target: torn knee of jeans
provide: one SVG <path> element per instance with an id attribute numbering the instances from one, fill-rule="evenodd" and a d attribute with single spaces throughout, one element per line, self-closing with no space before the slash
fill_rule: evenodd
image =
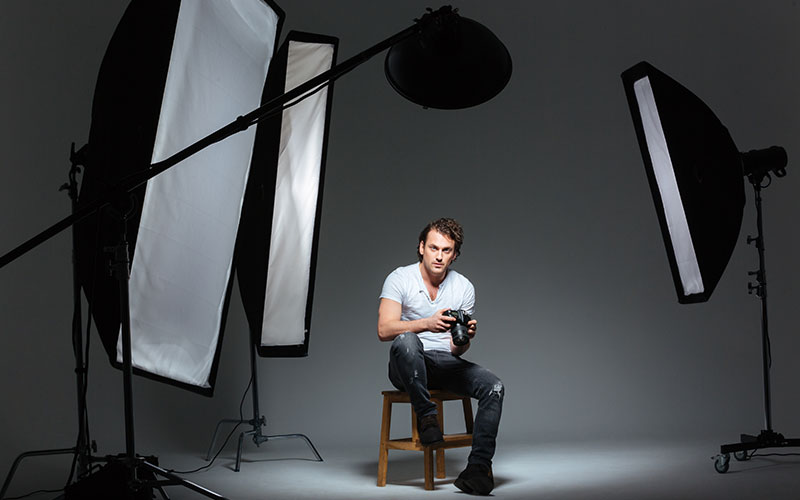
<path id="1" fill-rule="evenodd" d="M 499 382 L 494 384 L 490 393 L 490 395 L 501 399 L 504 397 L 504 388 L 503 383 Z"/>

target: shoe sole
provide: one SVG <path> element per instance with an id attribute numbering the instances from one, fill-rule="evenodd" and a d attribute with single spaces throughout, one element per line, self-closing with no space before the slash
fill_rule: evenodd
<path id="1" fill-rule="evenodd" d="M 458 478 L 454 481 L 454 485 L 458 488 L 465 493 L 469 494 L 473 494 L 474 490 L 469 486 L 467 482 L 459 478 Z"/>
<path id="2" fill-rule="evenodd" d="M 466 494 L 485 496 L 489 495 L 494 488 L 493 488 L 486 492 L 479 491 L 475 488 L 466 480 L 459 478 L 454 481 L 454 485 Z"/>
<path id="3" fill-rule="evenodd" d="M 420 445 L 427 447 L 438 447 L 444 444 L 444 438 L 440 440 L 435 441 L 428 443 L 427 443 L 420 441 Z"/>

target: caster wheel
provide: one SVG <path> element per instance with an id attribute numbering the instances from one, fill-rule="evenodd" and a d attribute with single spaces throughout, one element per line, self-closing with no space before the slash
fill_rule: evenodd
<path id="1" fill-rule="evenodd" d="M 744 450 L 742 451 L 738 451 L 734 452 L 734 458 L 738 461 L 746 461 L 750 459 L 750 454 L 749 456 L 747 452 L 748 451 Z"/>
<path id="2" fill-rule="evenodd" d="M 728 471 L 729 469 L 730 458 L 730 454 L 726 453 L 724 454 L 720 454 L 715 457 L 714 467 L 717 472 L 722 474 Z"/>

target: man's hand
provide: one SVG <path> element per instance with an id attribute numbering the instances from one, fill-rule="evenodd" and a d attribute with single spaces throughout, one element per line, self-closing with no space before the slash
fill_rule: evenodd
<path id="1" fill-rule="evenodd" d="M 469 336 L 471 340 L 476 335 L 477 327 L 477 320 L 472 319 L 468 323 L 468 336 Z"/>
<path id="2" fill-rule="evenodd" d="M 427 330 L 433 332 L 437 333 L 449 331 L 455 318 L 444 314 L 444 312 L 449 310 L 447 307 L 436 312 L 435 314 L 428 318 Z"/>

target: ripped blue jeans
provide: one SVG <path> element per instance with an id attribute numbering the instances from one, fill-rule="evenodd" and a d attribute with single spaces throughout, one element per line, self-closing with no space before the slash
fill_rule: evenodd
<path id="1" fill-rule="evenodd" d="M 467 463 L 481 464 L 491 466 L 496 446 L 496 439 L 505 391 L 501 380 L 487 369 L 444 351 L 424 351 L 422 341 L 414 333 L 405 333 L 395 338 L 390 349 L 389 372 L 390 381 L 398 389 L 408 393 L 415 411 L 419 417 L 437 414 L 436 405 L 430 401 L 429 389 L 441 389 L 469 396 L 478 400 L 478 408 L 474 422 L 472 450 Z"/>

